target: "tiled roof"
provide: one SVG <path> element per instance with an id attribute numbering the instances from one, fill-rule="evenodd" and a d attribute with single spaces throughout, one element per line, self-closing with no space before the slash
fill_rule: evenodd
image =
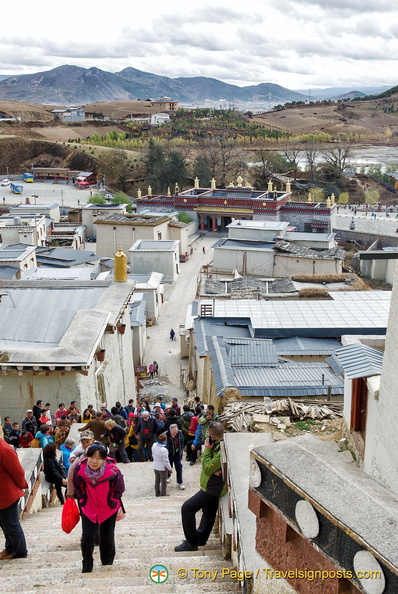
<path id="1" fill-rule="evenodd" d="M 296 256 L 301 257 L 325 259 L 344 259 L 345 255 L 345 251 L 337 247 L 329 249 L 316 250 L 316 249 L 298 245 L 287 241 L 280 240 L 275 243 L 274 248 L 276 251 L 289 254 L 293 254 Z"/>

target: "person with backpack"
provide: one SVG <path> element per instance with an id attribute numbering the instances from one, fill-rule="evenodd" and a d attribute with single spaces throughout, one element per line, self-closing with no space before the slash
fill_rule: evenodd
<path id="1" fill-rule="evenodd" d="M 183 413 L 180 417 L 181 423 L 181 429 L 184 441 L 184 443 L 187 443 L 188 439 L 188 430 L 191 423 L 191 420 L 193 416 L 193 414 L 190 409 L 189 405 L 185 404 L 184 406 L 183 404 Z"/>
<path id="2" fill-rule="evenodd" d="M 125 448 L 125 444 L 126 430 L 115 422 L 112 418 L 105 421 L 106 430 L 104 436 L 105 437 L 109 437 L 111 447 L 112 447 L 118 450 L 122 463 L 129 463 L 129 459 L 126 453 Z"/>

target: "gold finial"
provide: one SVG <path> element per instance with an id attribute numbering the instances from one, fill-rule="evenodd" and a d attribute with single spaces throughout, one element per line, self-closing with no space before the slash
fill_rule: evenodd
<path id="1" fill-rule="evenodd" d="M 331 204 L 334 205 L 335 203 L 335 197 L 334 193 L 332 193 L 331 198 Z"/>
<path id="2" fill-rule="evenodd" d="M 286 184 L 286 193 L 290 193 L 291 191 L 291 184 L 289 180 Z"/>
<path id="3" fill-rule="evenodd" d="M 199 189 L 199 181 L 198 177 L 195 177 L 194 182 L 194 189 Z"/>
<path id="4" fill-rule="evenodd" d="M 330 208 L 331 206 L 331 198 L 329 197 L 327 197 L 326 204 L 327 208 Z"/>
<path id="5" fill-rule="evenodd" d="M 214 177 L 211 180 L 211 189 L 214 190 L 216 189 L 216 181 Z"/>
<path id="6" fill-rule="evenodd" d="M 268 190 L 268 192 L 272 192 L 273 190 L 272 185 L 272 181 L 271 178 L 268 182 L 267 192 Z"/>
<path id="7" fill-rule="evenodd" d="M 237 179 L 237 183 L 238 187 L 242 187 L 243 178 L 240 175 Z"/>
<path id="8" fill-rule="evenodd" d="M 152 196 L 152 188 L 150 184 L 148 187 L 148 196 Z"/>
<path id="9" fill-rule="evenodd" d="M 175 194 L 178 194 L 179 192 L 179 187 L 178 183 L 175 183 Z"/>
<path id="10" fill-rule="evenodd" d="M 235 187 L 234 184 L 233 180 L 229 185 L 229 187 Z"/>
<path id="11" fill-rule="evenodd" d="M 309 191 L 308 198 L 307 202 L 310 203 L 312 202 L 312 198 L 311 191 Z"/>
<path id="12" fill-rule="evenodd" d="M 172 196 L 171 195 L 170 187 L 168 187 L 167 194 L 168 197 Z"/>
<path id="13" fill-rule="evenodd" d="M 142 195 L 141 189 L 139 188 L 137 192 L 137 199 L 141 199 Z"/>
<path id="14" fill-rule="evenodd" d="M 119 246 L 118 250 L 114 257 L 114 278 L 115 282 L 127 282 L 127 257 L 124 253 L 121 246 Z"/>

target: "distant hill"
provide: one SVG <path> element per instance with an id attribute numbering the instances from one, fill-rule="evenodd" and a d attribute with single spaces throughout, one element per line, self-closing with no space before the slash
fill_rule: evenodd
<path id="1" fill-rule="evenodd" d="M 388 85 L 380 87 L 358 87 L 355 89 L 352 87 L 333 87 L 323 89 L 319 88 L 294 90 L 297 92 L 304 95 L 308 101 L 309 95 L 311 98 L 311 100 L 322 99 L 326 99 L 335 100 L 337 96 L 339 98 L 349 94 L 353 92 L 358 92 L 362 93 L 367 96 L 373 95 L 377 95 L 389 89 Z"/>
<path id="2" fill-rule="evenodd" d="M 303 100 L 304 96 L 278 85 L 267 83 L 243 87 L 228 84 L 218 80 L 204 77 L 180 78 L 174 79 L 145 72 L 129 67 L 115 74 L 95 68 L 87 69 L 75 66 L 65 65 L 51 70 L 30 75 L 20 75 L 12 76 L 0 81 L 0 100 L 45 104 L 70 105 L 81 105 L 101 101 L 130 100 L 145 99 L 151 97 L 168 96 L 181 103 L 186 103 L 209 100 L 216 101 L 222 99 L 233 102 L 269 101 L 273 103 L 283 103 L 295 100 Z"/>

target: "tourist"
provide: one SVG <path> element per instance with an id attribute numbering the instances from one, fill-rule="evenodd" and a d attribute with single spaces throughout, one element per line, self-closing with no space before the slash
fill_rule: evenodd
<path id="1" fill-rule="evenodd" d="M 27 558 L 27 548 L 24 533 L 20 523 L 18 506 L 20 498 L 26 496 L 23 489 L 27 489 L 28 485 L 25 478 L 25 472 L 20 462 L 17 454 L 11 446 L 5 442 L 0 428 L 0 482 L 1 486 L 0 495 L 0 525 L 5 537 L 5 548 L 0 554 L 0 560 L 6 560 L 16 558 Z"/>
<path id="2" fill-rule="evenodd" d="M 33 414 L 36 419 L 38 428 L 40 426 L 39 421 L 42 411 L 42 400 L 37 400 L 35 405 L 33 407 Z"/>
<path id="3" fill-rule="evenodd" d="M 95 442 L 87 448 L 87 457 L 79 461 L 75 466 L 73 476 L 74 491 L 78 499 L 82 524 L 82 532 L 81 547 L 83 559 L 82 564 L 82 573 L 92 572 L 93 564 L 93 554 L 96 530 L 99 524 L 100 536 L 100 557 L 102 565 L 112 565 L 115 557 L 115 540 L 114 535 L 116 516 L 122 513 L 121 497 L 125 489 L 123 476 L 117 467 L 115 462 L 107 457 L 107 449 L 105 445 L 99 442 Z"/>
<path id="4" fill-rule="evenodd" d="M 21 445 L 20 440 L 22 432 L 19 427 L 19 423 L 18 422 L 14 422 L 13 424 L 12 422 L 12 428 L 9 434 L 8 441 L 8 442 L 14 449 L 15 450 L 22 446 Z"/>
<path id="5" fill-rule="evenodd" d="M 67 484 L 66 479 L 66 474 L 56 456 L 57 452 L 55 443 L 49 443 L 43 448 L 44 475 L 47 482 L 54 485 L 59 500 L 62 506 L 64 503 L 64 496 L 62 492 L 62 487 L 66 487 Z"/>
<path id="6" fill-rule="evenodd" d="M 183 412 L 181 416 L 180 415 L 181 425 L 181 429 L 183 436 L 184 443 L 188 442 L 188 431 L 193 415 L 188 404 L 184 404 L 183 407 Z"/>
<path id="7" fill-rule="evenodd" d="M 64 467 L 66 471 L 68 471 L 70 466 L 70 456 L 72 452 L 75 448 L 75 443 L 76 445 L 75 439 L 71 437 L 68 437 L 63 444 L 59 448 L 62 453 L 62 459 L 63 467 Z"/>
<path id="8" fill-rule="evenodd" d="M 26 411 L 26 415 L 25 417 L 22 421 L 22 433 L 26 432 L 30 433 L 34 436 L 37 431 L 37 427 L 38 427 L 36 418 L 34 417 L 33 412 L 30 408 Z"/>
<path id="9" fill-rule="evenodd" d="M 141 415 L 137 424 L 136 435 L 138 439 L 138 446 L 139 462 L 145 462 L 144 453 L 144 448 L 147 447 L 149 451 L 149 459 L 152 460 L 151 449 L 158 431 L 158 424 L 155 418 L 151 417 L 149 411 L 144 411 Z"/>
<path id="10" fill-rule="evenodd" d="M 221 460 L 220 445 L 223 438 L 223 427 L 221 423 L 217 422 L 213 422 L 209 424 L 208 432 L 209 436 L 205 442 L 205 448 L 202 454 L 202 470 L 200 480 L 200 490 L 183 504 L 181 511 L 182 517 L 182 523 L 185 539 L 181 544 L 175 547 L 175 552 L 190 551 L 194 551 L 198 550 L 198 546 L 203 546 L 206 544 L 214 525 L 219 503 L 220 496 L 224 495 L 226 491 L 226 487 L 221 472 Z M 202 516 L 198 528 L 196 528 L 196 513 L 202 509 Z"/>
<path id="11" fill-rule="evenodd" d="M 129 463 L 129 460 L 125 450 L 125 446 L 126 430 L 115 422 L 115 420 L 111 419 L 107 419 L 105 422 L 106 429 L 104 437 L 109 437 L 110 441 L 110 445 L 114 448 L 113 451 L 118 450 L 120 456 L 121 462 L 125 463 Z"/>
<path id="12" fill-rule="evenodd" d="M 170 331 L 170 340 L 172 340 L 173 341 L 175 337 L 175 332 L 172 328 Z"/>
<path id="13" fill-rule="evenodd" d="M 153 361 L 153 365 L 152 363 L 154 370 L 154 375 L 158 376 L 158 363 L 155 361 Z"/>
<path id="14" fill-rule="evenodd" d="M 177 416 L 179 417 L 181 414 L 180 406 L 178 404 L 178 399 L 175 397 L 173 397 L 172 400 L 172 404 L 171 409 L 174 409 L 176 413 Z"/>
<path id="15" fill-rule="evenodd" d="M 53 442 L 54 441 L 52 436 L 51 435 L 51 429 L 49 425 L 41 424 L 40 430 L 35 434 L 35 438 L 39 439 L 41 448 L 44 449 L 46 445 Z"/>
<path id="16" fill-rule="evenodd" d="M 153 466 L 155 477 L 155 497 L 166 496 L 168 474 L 172 474 L 172 468 L 169 460 L 169 456 L 167 448 L 167 435 L 163 433 L 158 436 L 157 441 L 152 446 L 151 452 L 153 461 Z"/>
<path id="17" fill-rule="evenodd" d="M 172 424 L 167 432 L 165 433 L 167 438 L 167 447 L 169 456 L 169 460 L 171 467 L 175 466 L 177 484 L 182 491 L 186 488 L 183 483 L 182 472 L 182 465 L 181 461 L 183 453 L 183 438 L 182 433 L 176 424 Z"/>

